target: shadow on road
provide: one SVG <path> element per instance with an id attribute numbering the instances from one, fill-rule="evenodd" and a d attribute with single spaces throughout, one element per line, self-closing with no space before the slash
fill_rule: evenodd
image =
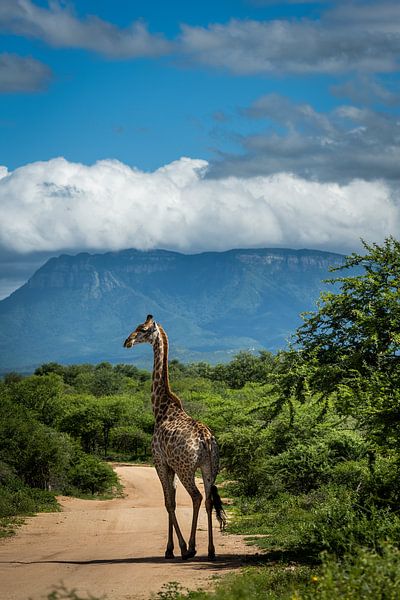
<path id="1" fill-rule="evenodd" d="M 178 564 L 182 566 L 186 565 L 200 569 L 210 568 L 223 570 L 243 566 L 246 561 L 246 556 L 228 555 L 220 555 L 214 561 L 210 561 L 207 557 L 198 557 L 188 560 L 183 560 L 179 557 L 172 559 L 166 559 L 160 556 L 115 558 L 110 559 L 76 560 L 72 559 L 68 560 L 60 560 L 54 559 L 31 561 L 0 561 L 0 564 L 14 564 L 23 565 L 46 564 L 97 565 L 130 564 Z"/>

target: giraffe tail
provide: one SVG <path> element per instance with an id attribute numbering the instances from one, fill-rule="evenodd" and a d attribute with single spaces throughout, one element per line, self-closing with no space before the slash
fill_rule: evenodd
<path id="1" fill-rule="evenodd" d="M 216 512 L 217 519 L 220 525 L 220 530 L 222 531 L 225 529 L 227 521 L 227 517 L 223 507 L 223 505 L 217 488 L 214 484 L 211 488 L 211 498 L 213 503 L 213 507 Z"/>

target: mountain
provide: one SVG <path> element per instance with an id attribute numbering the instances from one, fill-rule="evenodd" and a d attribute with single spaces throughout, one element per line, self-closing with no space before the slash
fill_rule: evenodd
<path id="1" fill-rule="evenodd" d="M 343 259 L 342 255 L 311 250 L 262 249 L 246 249 L 188 255 L 162 250 L 145 251 L 129 250 L 99 254 L 62 255 L 47 262 L 20 288 L 0 303 L 0 370 L 30 370 L 42 362 L 55 361 L 67 363 L 103 361 L 128 362 L 149 366 L 151 362 L 150 348 L 135 348 L 129 353 L 121 347 L 128 333 L 150 313 L 166 328 L 171 344 L 171 356 L 184 361 L 207 360 L 212 362 L 225 360 L 241 349 L 262 349 L 276 350 L 286 346 L 289 336 L 301 322 L 299 313 L 315 308 L 315 302 L 324 286 L 322 280 L 329 277 L 329 266 L 339 266 Z"/>

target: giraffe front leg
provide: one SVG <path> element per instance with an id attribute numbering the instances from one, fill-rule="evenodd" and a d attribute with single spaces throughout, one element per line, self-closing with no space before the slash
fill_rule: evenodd
<path id="1" fill-rule="evenodd" d="M 175 558 L 174 553 L 173 531 L 173 522 L 170 514 L 168 512 L 168 537 L 167 546 L 165 554 L 165 558 L 167 559 L 171 559 Z"/>
<path id="2" fill-rule="evenodd" d="M 194 471 L 189 474 L 178 473 L 180 480 L 191 497 L 192 501 L 193 509 L 191 531 L 189 541 L 189 545 L 187 553 L 183 558 L 187 559 L 196 556 L 196 535 L 198 516 L 200 507 L 202 500 L 202 496 L 195 483 Z"/>
<path id="3" fill-rule="evenodd" d="M 182 534 L 175 514 L 176 502 L 175 473 L 169 466 L 163 463 L 157 463 L 155 464 L 158 475 L 163 488 L 166 509 L 168 513 L 168 537 L 167 546 L 165 554 L 166 559 L 174 558 L 174 553 L 173 530 L 175 529 L 179 544 L 182 556 L 182 558 L 185 558 L 187 553 L 187 546 Z"/>
<path id="4" fill-rule="evenodd" d="M 196 535 L 198 516 L 200 507 L 202 500 L 202 496 L 198 489 L 196 494 L 192 496 L 193 510 L 192 522 L 191 531 L 189 542 L 188 554 L 187 554 L 186 558 L 193 558 L 196 554 Z"/>
<path id="5" fill-rule="evenodd" d="M 167 506 L 167 510 L 169 515 L 169 522 L 172 523 L 172 527 L 170 526 L 171 534 L 174 527 L 176 534 L 178 538 L 178 541 L 180 548 L 182 559 L 185 559 L 189 557 L 188 554 L 187 545 L 184 539 L 179 526 L 176 516 L 175 512 L 175 508 L 172 509 Z M 168 551 L 168 545 L 167 550 L 165 556 L 169 558 L 167 555 Z"/>

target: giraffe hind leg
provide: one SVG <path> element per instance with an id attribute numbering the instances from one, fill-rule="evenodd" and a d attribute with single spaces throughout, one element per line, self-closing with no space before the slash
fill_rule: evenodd
<path id="1" fill-rule="evenodd" d="M 208 530 L 208 558 L 211 560 L 215 560 L 215 549 L 213 541 L 212 517 L 213 501 L 211 492 L 214 480 L 209 468 L 202 468 L 202 475 L 203 479 L 206 498 L 205 501 L 205 505 L 207 514 Z"/>

